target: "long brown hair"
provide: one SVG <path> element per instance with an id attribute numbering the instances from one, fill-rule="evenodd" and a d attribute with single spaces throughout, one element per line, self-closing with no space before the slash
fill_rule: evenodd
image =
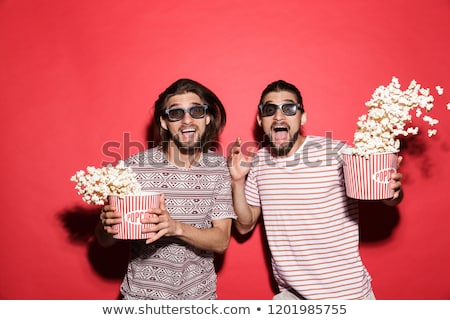
<path id="1" fill-rule="evenodd" d="M 226 122 L 226 111 L 220 99 L 208 88 L 196 81 L 189 79 L 183 78 L 174 82 L 160 94 L 154 105 L 154 117 L 153 121 L 155 126 L 159 129 L 159 139 L 164 151 L 167 151 L 168 143 L 171 138 L 170 133 L 161 126 L 161 121 L 160 117 L 165 117 L 165 111 L 167 102 L 169 98 L 175 95 L 191 92 L 199 96 L 203 103 L 209 106 L 207 111 L 211 120 L 209 124 L 207 125 L 204 140 L 202 143 L 202 147 L 207 149 L 212 145 L 216 143 L 219 135 L 225 126 Z"/>

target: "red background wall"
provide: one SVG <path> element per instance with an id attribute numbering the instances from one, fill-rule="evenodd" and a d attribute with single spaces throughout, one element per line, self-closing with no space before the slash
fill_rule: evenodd
<path id="1" fill-rule="evenodd" d="M 98 209 L 83 204 L 69 179 L 77 170 L 115 160 L 113 153 L 125 157 L 144 147 L 151 107 L 160 92 L 179 77 L 189 77 L 204 83 L 219 95 L 227 108 L 229 120 L 221 139 L 224 150 L 238 134 L 246 141 L 252 140 L 255 112 L 260 92 L 269 82 L 281 78 L 296 84 L 303 93 L 308 114 L 307 134 L 330 135 L 351 142 L 357 117 L 366 112 L 364 104 L 378 85 L 389 83 L 394 74 L 405 88 L 413 78 L 428 88 L 439 84 L 446 89 L 433 113 L 439 119 L 438 136 L 430 139 L 420 137 L 402 148 L 405 198 L 397 209 L 390 209 L 371 203 L 365 203 L 361 214 L 362 256 L 373 277 L 375 291 L 378 299 L 450 299 L 450 219 L 448 207 L 450 118 L 444 104 L 450 101 L 450 2 L 446 0 L 402 0 L 236 1 L 110 1 L 2 0 L 0 4 L 0 42 L 1 166 L 0 299 L 113 299 L 117 297 L 126 257 L 125 247 L 103 250 L 92 242 L 93 227 L 98 219 Z M 272 294 L 262 238 L 258 228 L 250 238 L 233 238 L 227 253 L 218 262 L 219 299 L 270 299 Z"/>

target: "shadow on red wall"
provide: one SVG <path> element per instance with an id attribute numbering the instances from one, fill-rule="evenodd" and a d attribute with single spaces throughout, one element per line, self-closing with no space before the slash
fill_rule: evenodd
<path id="1" fill-rule="evenodd" d="M 359 217 L 360 239 L 361 243 L 368 243 L 382 241 L 388 239 L 399 223 L 400 219 L 400 216 L 397 208 L 388 206 L 379 201 L 359 201 Z"/>
<path id="2" fill-rule="evenodd" d="M 129 252 L 129 245 L 127 241 L 121 241 L 109 248 L 101 247 L 95 239 L 95 228 L 99 220 L 99 208 L 95 207 L 91 209 L 87 209 L 82 207 L 75 207 L 59 214 L 58 216 L 63 227 L 68 234 L 70 242 L 75 245 L 86 246 L 88 254 L 87 258 L 96 274 L 105 279 L 122 279 L 126 271 Z M 116 297 L 120 297 L 119 291 Z"/>

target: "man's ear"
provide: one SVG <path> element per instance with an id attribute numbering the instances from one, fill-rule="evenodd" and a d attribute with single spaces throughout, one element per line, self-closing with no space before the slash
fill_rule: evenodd
<path id="1" fill-rule="evenodd" d="M 166 119 L 164 117 L 160 117 L 161 126 L 164 130 L 168 130 L 168 125 L 167 127 Z"/>
<path id="2" fill-rule="evenodd" d="M 305 124 L 307 120 L 307 116 L 306 112 L 303 112 L 301 118 L 301 125 L 304 125 Z"/>
<path id="3" fill-rule="evenodd" d="M 262 127 L 262 122 L 259 112 L 256 117 L 257 122 L 260 127 Z"/>

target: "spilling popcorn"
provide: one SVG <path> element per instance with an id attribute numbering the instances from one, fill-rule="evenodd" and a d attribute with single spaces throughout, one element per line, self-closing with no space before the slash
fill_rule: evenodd
<path id="1" fill-rule="evenodd" d="M 428 134 L 429 138 L 438 132 L 433 126 L 437 124 L 438 120 L 428 115 L 434 105 L 434 98 L 430 93 L 430 89 L 424 88 L 413 79 L 406 90 L 401 91 L 398 79 L 393 77 L 391 83 L 387 86 L 379 86 L 374 92 L 371 99 L 365 104 L 369 109 L 368 113 L 359 117 L 357 124 L 358 128 L 354 135 L 354 145 L 352 153 L 368 157 L 369 154 L 392 152 L 398 152 L 400 148 L 399 136 L 417 135 L 420 129 L 416 126 L 411 126 L 413 115 L 429 125 Z M 436 90 L 439 95 L 443 95 L 443 88 L 437 85 Z"/>
<path id="2" fill-rule="evenodd" d="M 76 182 L 75 190 L 78 190 L 78 194 L 83 196 L 82 198 L 87 204 L 103 205 L 109 194 L 110 195 L 123 195 L 136 194 L 141 191 L 141 187 L 136 178 L 135 174 L 130 167 L 126 167 L 123 161 L 119 161 L 115 167 L 111 165 L 106 167 L 98 168 L 91 166 L 87 167 L 86 171 L 81 170 L 71 177 L 70 180 Z"/>

